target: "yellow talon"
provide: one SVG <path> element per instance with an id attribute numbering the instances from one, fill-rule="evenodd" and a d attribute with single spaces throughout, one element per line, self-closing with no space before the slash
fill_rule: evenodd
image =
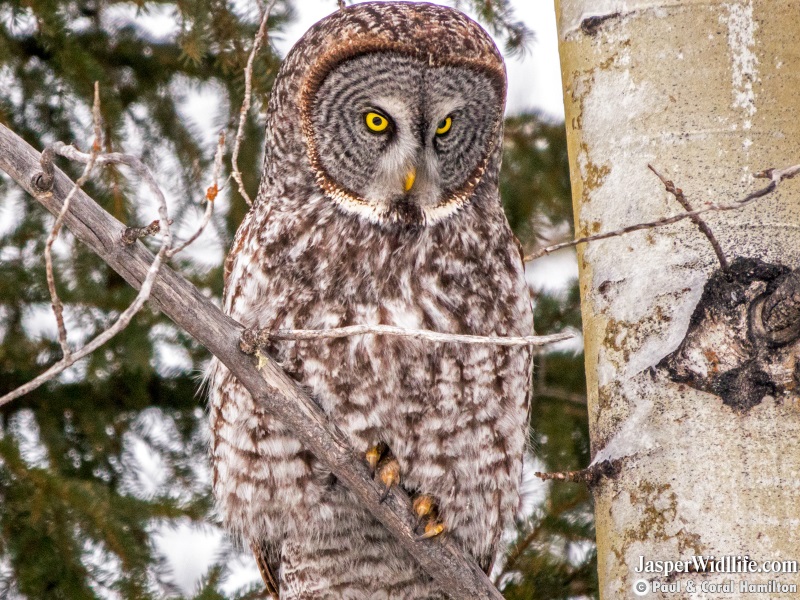
<path id="1" fill-rule="evenodd" d="M 432 521 L 425 525 L 424 535 L 423 533 L 419 539 L 428 539 L 436 536 L 442 533 L 445 528 L 443 524 L 439 522 Z"/>
<path id="2" fill-rule="evenodd" d="M 385 485 L 385 489 L 380 499 L 382 503 L 387 497 L 392 487 L 400 482 L 400 466 L 397 460 L 393 458 L 386 460 L 379 466 L 378 475 L 381 482 Z"/>
<path id="3" fill-rule="evenodd" d="M 434 504 L 433 500 L 430 496 L 422 495 L 414 499 L 413 504 L 413 509 L 418 518 L 424 518 L 432 513 Z"/>
<path id="4" fill-rule="evenodd" d="M 382 449 L 380 444 L 369 449 L 366 453 L 366 460 L 373 475 L 383 453 L 383 449 Z"/>

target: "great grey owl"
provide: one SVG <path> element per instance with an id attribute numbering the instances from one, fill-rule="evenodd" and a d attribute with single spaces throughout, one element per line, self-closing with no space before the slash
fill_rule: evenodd
<path id="1" fill-rule="evenodd" d="M 532 311 L 519 247 L 504 216 L 498 190 L 506 80 L 503 60 L 492 40 L 481 27 L 457 10 L 425 3 L 367 2 L 342 9 L 313 26 L 292 49 L 280 68 L 268 106 L 265 164 L 257 199 L 240 227 L 226 262 L 224 310 L 248 328 L 323 329 L 356 324 L 387 324 L 406 328 L 491 336 L 532 335 Z M 517 510 L 527 423 L 532 357 L 529 348 L 433 343 L 372 334 L 339 339 L 275 343 L 267 351 L 331 417 L 386 485 L 402 485 L 414 498 L 421 519 L 420 536 L 450 535 L 488 571 L 496 555 L 502 532 Z M 393 538 L 281 423 L 261 410 L 231 374 L 217 362 L 210 373 L 213 485 L 219 511 L 228 528 L 252 548 L 269 588 L 282 599 L 447 599 Z"/>

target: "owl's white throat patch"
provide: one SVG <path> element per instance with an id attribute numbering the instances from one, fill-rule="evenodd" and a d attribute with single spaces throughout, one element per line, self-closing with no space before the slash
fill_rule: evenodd
<path id="1" fill-rule="evenodd" d="M 469 198 L 465 195 L 457 195 L 437 204 L 429 206 L 422 206 L 414 200 L 412 196 L 400 197 L 390 202 L 370 200 L 356 197 L 341 189 L 327 190 L 326 196 L 332 200 L 342 209 L 346 212 L 354 214 L 374 224 L 396 224 L 429 226 L 445 219 L 458 212 L 464 205 Z"/>

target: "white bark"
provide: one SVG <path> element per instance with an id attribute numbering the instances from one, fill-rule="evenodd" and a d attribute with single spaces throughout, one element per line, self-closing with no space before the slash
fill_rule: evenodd
<path id="1" fill-rule="evenodd" d="M 695 555 L 748 555 L 757 561 L 800 559 L 800 412 L 792 385 L 745 408 L 724 404 L 720 396 L 674 381 L 664 367 L 654 368 L 682 343 L 706 282 L 720 266 L 707 240 L 688 219 L 674 225 L 588 244 L 579 250 L 593 460 L 624 458 L 618 475 L 602 480 L 595 489 L 601 598 L 634 598 L 632 584 L 639 579 L 665 581 L 665 577 L 634 573 L 641 555 L 646 560 L 683 560 Z M 796 2 L 740 1 L 556 0 L 577 235 L 589 235 L 673 214 L 681 208 L 647 168 L 649 162 L 682 189 L 693 206 L 730 202 L 763 185 L 752 172 L 800 163 L 800 120 L 797 115 L 800 65 L 800 5 Z M 703 214 L 729 260 L 749 256 L 794 269 L 800 267 L 800 182 L 794 179 L 773 194 L 741 210 Z M 685 583 L 735 581 L 738 598 L 740 581 L 800 584 L 800 576 L 793 574 L 677 574 L 682 593 L 670 597 L 689 597 Z M 711 344 L 711 331 L 699 331 L 706 369 L 715 350 L 734 352 L 734 325 Z M 797 346 L 781 350 L 783 363 L 795 365 Z M 746 598 L 793 597 L 773 594 L 746 594 Z M 747 294 L 760 294 L 764 286 L 757 282 Z"/>

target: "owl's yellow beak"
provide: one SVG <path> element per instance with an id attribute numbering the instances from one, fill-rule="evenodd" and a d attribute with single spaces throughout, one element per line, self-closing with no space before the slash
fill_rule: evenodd
<path id="1" fill-rule="evenodd" d="M 413 186 L 415 181 L 416 175 L 416 169 L 412 167 L 406 175 L 404 185 L 404 189 L 407 193 Z"/>

